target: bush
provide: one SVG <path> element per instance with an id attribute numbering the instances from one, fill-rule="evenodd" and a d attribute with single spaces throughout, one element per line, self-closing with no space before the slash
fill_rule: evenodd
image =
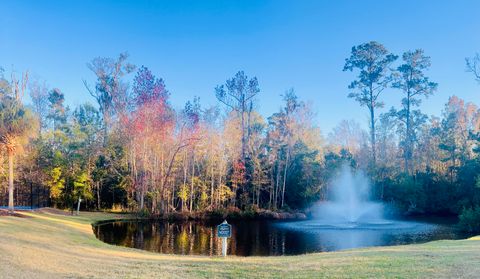
<path id="1" fill-rule="evenodd" d="M 471 233 L 475 233 L 480 232 L 480 208 L 478 205 L 477 207 L 464 209 L 463 210 L 459 217 L 459 228 L 463 231 Z"/>
<path id="2" fill-rule="evenodd" d="M 149 218 L 151 215 L 149 211 L 147 210 L 149 209 L 144 208 L 143 209 L 138 211 L 137 213 L 137 217 L 140 218 Z"/>
<path id="3" fill-rule="evenodd" d="M 225 209 L 223 208 L 216 208 L 210 211 L 205 212 L 205 217 L 211 219 L 218 220 L 223 219 L 226 217 L 227 213 Z"/>

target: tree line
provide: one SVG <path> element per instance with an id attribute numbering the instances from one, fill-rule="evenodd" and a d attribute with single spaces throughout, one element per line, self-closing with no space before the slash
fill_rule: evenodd
<path id="1" fill-rule="evenodd" d="M 285 210 L 302 209 L 319 200 L 328 199 L 329 181 L 343 162 L 348 161 L 354 168 L 365 170 L 372 180 L 374 198 L 394 203 L 408 212 L 416 213 L 437 212 L 460 213 L 463 208 L 473 208 L 479 204 L 477 181 L 479 168 L 477 151 L 480 114 L 477 106 L 454 96 L 450 97 L 440 116 L 427 116 L 420 110 L 422 102 L 437 91 L 438 85 L 427 76 L 432 60 L 421 50 L 406 51 L 399 57 L 377 42 L 369 42 L 352 48 L 350 56 L 346 58 L 343 71 L 356 73 L 348 88 L 348 95 L 369 111 L 368 133 L 355 121 L 343 120 L 326 136 L 322 136 L 312 107 L 298 97 L 294 89 L 288 89 L 280 96 L 284 102 L 277 112 L 265 118 L 259 112 L 258 95 L 262 93 L 259 81 L 241 71 L 212 89 L 219 103 L 208 107 L 201 106 L 200 97 L 194 97 L 181 109 L 174 109 L 169 101 L 176 96 L 167 89 L 165 81 L 145 66 L 138 67 L 130 63 L 125 52 L 114 58 L 98 57 L 86 64 L 95 78 L 84 81 L 85 91 L 96 102 L 70 107 L 65 105 L 65 97 L 61 89 L 48 87 L 44 81 L 31 80 L 26 73 L 18 80 L 13 74 L 9 79 L 2 69 L 0 77 L 0 142 L 2 147 L 0 170 L 0 181 L 4 192 L 12 193 L 15 187 L 32 184 L 48 187 L 52 204 L 63 208 L 110 209 L 114 208 L 158 214 L 174 212 L 210 211 L 227 208 L 239 210 Z M 401 102 L 385 112 L 378 113 L 385 105 L 381 98 L 386 91 L 403 95 Z M 467 69 L 479 81 L 479 55 L 465 61 Z M 25 105 L 22 100 L 25 94 L 30 94 L 31 104 Z"/>
<path id="2" fill-rule="evenodd" d="M 2 110 L 2 133 L 9 135 L 16 141 L 13 145 L 24 147 L 23 151 L 2 153 L 4 159 L 17 157 L 17 163 L 10 170 L 16 170 L 15 181 L 17 185 L 28 184 L 45 185 L 49 188 L 51 201 L 56 207 L 73 208 L 76 204 L 89 209 L 107 209 L 116 208 L 154 213 L 212 210 L 220 208 L 237 208 L 241 210 L 259 208 L 272 209 L 301 208 L 316 199 L 322 183 L 318 175 L 321 168 L 321 133 L 314 123 L 312 110 L 298 98 L 292 88 L 282 95 L 284 106 L 267 120 L 258 113 L 256 95 L 261 91 L 257 79 L 248 77 L 244 72 L 240 71 L 213 90 L 220 104 L 210 107 L 202 107 L 199 98 L 195 97 L 180 110 L 175 110 L 170 103 L 171 96 L 162 79 L 157 77 L 145 66 L 137 67 L 128 62 L 128 55 L 124 53 L 115 58 L 95 58 L 86 65 L 96 77 L 93 81 L 84 81 L 86 91 L 96 102 L 95 106 L 88 103 L 72 108 L 66 106 L 63 92 L 57 88 L 49 88 L 44 82 L 30 81 L 24 91 L 30 94 L 32 105 L 26 107 L 11 89 L 13 84 L 2 75 L 2 104 L 10 104 L 8 109 Z M 305 176 L 304 169 L 310 169 L 311 175 Z M 20 110 L 26 113 L 18 116 L 14 110 Z M 126 80 L 130 75 L 133 81 L 129 84 Z M 1 176 L 12 179 L 13 175 Z M 13 189 L 13 181 L 9 185 Z"/>

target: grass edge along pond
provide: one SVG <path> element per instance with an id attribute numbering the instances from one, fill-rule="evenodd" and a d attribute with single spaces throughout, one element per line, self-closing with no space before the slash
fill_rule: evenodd
<path id="1" fill-rule="evenodd" d="M 480 236 L 464 240 L 445 240 L 413 245 L 368 248 L 345 251 L 311 254 L 296 256 L 266 257 L 238 257 L 232 256 L 225 258 L 217 257 L 166 255 L 106 244 L 95 238 L 91 224 L 99 221 L 125 219 L 129 216 L 110 213 L 83 212 L 78 216 L 69 216 L 46 213 L 27 213 L 21 213 L 27 218 L 11 217 L 0 217 L 0 278 L 57 278 L 61 277 L 78 278 L 269 278 L 406 278 L 449 278 L 453 277 L 474 278 L 480 274 Z"/>

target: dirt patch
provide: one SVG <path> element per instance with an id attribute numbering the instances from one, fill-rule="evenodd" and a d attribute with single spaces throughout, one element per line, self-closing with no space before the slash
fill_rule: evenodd
<path id="1" fill-rule="evenodd" d="M 0 209 L 0 217 L 9 216 L 13 217 L 26 218 L 32 218 L 29 216 L 27 216 L 18 212 L 18 211 L 13 212 L 13 214 L 11 214 L 8 210 Z"/>

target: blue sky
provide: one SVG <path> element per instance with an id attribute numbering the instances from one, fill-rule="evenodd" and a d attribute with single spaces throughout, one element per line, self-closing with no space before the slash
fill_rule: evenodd
<path id="1" fill-rule="evenodd" d="M 200 97 L 204 106 L 215 104 L 214 87 L 241 70 L 259 79 L 261 90 L 258 100 L 261 113 L 266 116 L 278 110 L 281 105 L 281 94 L 292 86 L 302 99 L 309 102 L 317 113 L 317 123 L 326 135 L 341 119 L 354 119 L 367 126 L 367 111 L 347 96 L 347 86 L 355 75 L 341 70 L 352 46 L 372 40 L 380 41 L 391 51 L 398 54 L 411 49 L 422 48 L 432 58 L 431 79 L 439 83 L 438 92 L 421 105 L 426 113 L 439 115 L 449 96 L 454 94 L 480 105 L 480 86 L 465 69 L 465 58 L 480 51 L 480 15 L 480 1 L 308 1 L 304 0 L 240 1 L 70 1 L 2 1 L 0 21 L 0 64 L 8 71 L 13 68 L 18 71 L 29 70 L 33 75 L 46 80 L 51 87 L 59 87 L 65 94 L 69 105 L 73 106 L 87 101 L 95 103 L 83 87 L 82 78 L 93 83 L 94 79 L 85 64 L 96 56 L 116 57 L 120 52 L 129 51 L 131 63 L 148 66 L 156 75 L 164 78 L 171 95 L 171 102 L 177 109 L 196 95 Z M 399 105 L 399 91 L 389 90 L 382 95 L 387 108 Z"/>

